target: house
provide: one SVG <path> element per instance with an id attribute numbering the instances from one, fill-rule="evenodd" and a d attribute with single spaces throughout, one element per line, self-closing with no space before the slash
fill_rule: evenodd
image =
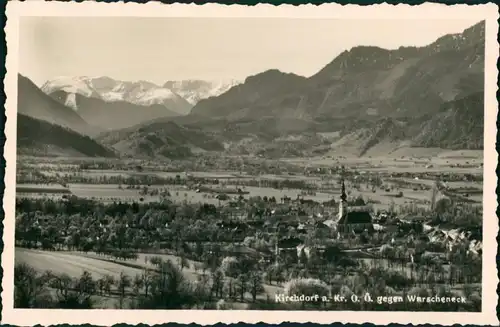
<path id="1" fill-rule="evenodd" d="M 301 244 L 296 247 L 297 255 L 299 262 L 300 262 L 302 254 L 303 253 L 307 259 L 310 259 L 312 255 L 316 255 L 322 258 L 325 251 L 326 247 L 322 245 L 310 246 L 306 246 L 303 244 Z"/>
<path id="2" fill-rule="evenodd" d="M 232 245 L 225 246 L 222 250 L 223 254 L 227 256 L 233 256 L 239 258 L 247 258 L 257 260 L 261 260 L 262 256 L 259 252 L 254 249 L 242 245 L 238 245 L 230 244 Z"/>
<path id="3" fill-rule="evenodd" d="M 319 202 L 315 201 L 311 199 L 301 199 L 299 200 L 301 205 L 305 206 L 309 206 L 313 207 L 319 205 Z"/>
<path id="4" fill-rule="evenodd" d="M 446 242 L 447 238 L 447 236 L 445 232 L 436 228 L 428 233 L 427 235 L 429 239 L 430 242 L 437 242 L 442 243 Z"/>
<path id="5" fill-rule="evenodd" d="M 325 222 L 319 221 L 315 221 L 313 224 L 314 228 L 317 229 L 326 229 L 330 227 L 325 223 L 326 221 Z"/>
<path id="6" fill-rule="evenodd" d="M 350 233 L 354 232 L 356 233 L 360 233 L 366 230 L 371 231 L 373 230 L 373 226 L 371 214 L 367 212 L 348 212 L 340 218 L 337 224 L 337 230 L 341 233 Z"/>
<path id="7" fill-rule="evenodd" d="M 322 202 L 322 204 L 324 207 L 331 208 L 335 207 L 336 203 L 334 199 L 333 199 L 326 201 Z"/>
<path id="8" fill-rule="evenodd" d="M 299 224 L 296 229 L 297 233 L 306 234 L 307 234 L 308 227 L 307 225 L 303 223 L 299 223 Z"/>
<path id="9" fill-rule="evenodd" d="M 477 255 L 480 255 L 482 252 L 483 245 L 481 241 L 475 240 L 474 240 L 470 242 L 469 247 L 469 251 Z"/>
<path id="10" fill-rule="evenodd" d="M 315 245 L 311 246 L 306 246 L 305 244 L 301 244 L 296 247 L 299 262 L 303 254 L 309 260 L 313 255 L 323 260 L 330 260 L 335 257 L 339 258 L 342 254 L 342 250 L 341 250 L 336 246 L 320 244 Z"/>
<path id="11" fill-rule="evenodd" d="M 297 247 L 303 244 L 303 242 L 301 239 L 294 237 L 290 237 L 288 238 L 284 238 L 277 241 L 276 248 L 276 257 L 282 260 L 294 262 L 298 262 L 298 258 Z"/>
<path id="12" fill-rule="evenodd" d="M 282 203 L 286 204 L 291 202 L 291 197 L 289 197 L 285 195 L 285 197 L 284 195 L 281 199 L 281 203 Z"/>
<path id="13" fill-rule="evenodd" d="M 323 220 L 323 224 L 333 229 L 334 228 L 336 227 L 336 221 L 332 219 L 328 219 L 324 221 Z"/>
<path id="14" fill-rule="evenodd" d="M 216 223 L 217 227 L 227 232 L 236 239 L 238 239 L 245 236 L 245 233 L 248 231 L 249 227 L 247 224 L 239 222 L 240 221 L 220 221 Z"/>
<path id="15" fill-rule="evenodd" d="M 310 257 L 310 253 L 311 247 L 303 245 L 305 244 L 300 244 L 296 247 L 297 253 L 297 255 L 300 261 L 302 251 L 308 259 Z"/>
<path id="16" fill-rule="evenodd" d="M 250 226 L 254 228 L 262 228 L 264 225 L 265 221 L 261 219 L 254 219 L 252 220 L 247 220 L 246 223 Z"/>
<path id="17" fill-rule="evenodd" d="M 248 217 L 248 213 L 247 212 L 244 208 L 227 206 L 228 207 L 223 207 L 220 211 L 221 216 L 228 218 L 231 220 L 243 220 L 247 218 Z"/>

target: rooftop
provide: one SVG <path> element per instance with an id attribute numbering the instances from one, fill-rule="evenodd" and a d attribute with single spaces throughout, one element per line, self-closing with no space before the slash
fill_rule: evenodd
<path id="1" fill-rule="evenodd" d="M 369 212 L 357 211 L 353 212 L 349 212 L 344 215 L 338 222 L 338 224 L 367 224 L 372 223 L 372 218 Z"/>

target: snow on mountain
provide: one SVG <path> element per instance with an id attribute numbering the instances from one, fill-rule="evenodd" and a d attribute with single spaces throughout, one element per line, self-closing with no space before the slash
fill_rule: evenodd
<path id="1" fill-rule="evenodd" d="M 101 98 L 105 101 L 108 102 L 125 101 L 124 96 L 124 94 L 119 92 L 109 91 L 111 92 L 108 92 L 101 94 Z"/>
<path id="2" fill-rule="evenodd" d="M 78 108 L 77 109 L 76 98 L 76 93 L 69 93 L 65 100 L 64 105 L 73 109 L 76 111 Z"/>
<path id="3" fill-rule="evenodd" d="M 62 90 L 68 94 L 65 104 L 73 109 L 77 110 L 77 104 L 75 100 L 75 94 L 79 94 L 87 97 L 97 98 L 107 102 L 114 102 L 123 101 L 142 106 L 163 105 L 169 109 L 179 114 L 184 115 L 188 113 L 192 106 L 188 101 L 168 88 L 156 85 L 153 83 L 146 81 L 131 82 L 127 81 L 119 81 L 105 76 L 92 78 L 87 76 L 75 77 L 70 77 L 62 76 L 46 82 L 41 88 L 48 95 Z"/>
<path id="4" fill-rule="evenodd" d="M 174 91 L 185 99 L 190 103 L 194 105 L 203 99 L 220 95 L 220 94 L 224 93 L 234 86 L 239 84 L 242 82 L 235 80 L 220 80 L 216 81 L 194 80 L 182 80 L 180 81 L 170 81 L 166 82 L 163 86 Z"/>
<path id="5" fill-rule="evenodd" d="M 177 94 L 176 94 L 169 89 L 165 88 L 153 88 L 155 89 L 150 89 L 144 92 L 141 96 L 137 101 L 141 102 L 145 105 L 160 104 L 166 100 L 167 99 L 171 99 L 175 101 L 181 97 Z"/>
<path id="6" fill-rule="evenodd" d="M 64 91 L 68 93 L 77 93 L 83 95 L 87 97 L 93 97 L 97 95 L 93 89 L 87 77 L 78 77 L 62 76 L 46 82 L 41 88 L 44 93 L 49 94 L 54 92 L 60 90 Z"/>

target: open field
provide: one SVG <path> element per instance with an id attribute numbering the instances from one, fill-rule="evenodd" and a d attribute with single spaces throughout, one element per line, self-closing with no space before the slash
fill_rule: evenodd
<path id="1" fill-rule="evenodd" d="M 479 150 L 471 150 L 447 151 L 440 149 L 433 151 L 430 149 L 410 148 L 406 151 L 397 151 L 389 155 L 378 157 L 338 156 L 336 155 L 306 158 L 297 158 L 283 159 L 284 161 L 308 166 L 329 167 L 341 164 L 349 167 L 371 171 L 418 172 L 438 172 L 444 170 L 447 172 L 466 173 L 470 173 L 474 172 L 478 173 L 482 171 L 481 163 L 483 163 L 483 151 Z"/>
<path id="2" fill-rule="evenodd" d="M 154 268 L 149 262 L 145 262 L 147 257 L 160 257 L 164 260 L 169 260 L 178 265 L 179 257 L 167 254 L 153 254 L 139 253 L 139 257 L 135 260 L 121 261 L 123 260 L 109 260 L 95 254 L 90 253 L 86 254 L 78 252 L 61 252 L 34 250 L 19 248 L 15 248 L 15 262 L 28 264 L 37 270 L 41 272 L 49 270 L 54 273 L 61 274 L 66 274 L 74 278 L 80 277 L 84 271 L 90 272 L 95 279 L 106 275 L 110 275 L 117 279 L 122 272 L 133 278 L 136 274 L 140 274 L 144 271 L 140 268 Z M 283 292 L 283 288 L 276 285 L 271 285 L 263 284 L 265 292 L 257 297 L 259 299 L 265 299 L 267 295 L 274 299 L 274 294 Z M 191 282 L 195 282 L 198 276 L 202 272 L 195 272 L 194 268 L 194 261 L 188 260 L 190 266 L 183 269 L 184 276 Z M 117 298 L 97 297 L 100 308 L 112 308 L 117 302 Z M 246 298 L 250 300 L 250 294 L 246 294 Z"/>
<path id="3" fill-rule="evenodd" d="M 157 202 L 161 200 L 160 195 L 141 195 L 137 189 L 119 189 L 118 185 L 112 184 L 70 184 L 68 187 L 72 194 L 78 197 L 98 200 L 104 202 L 122 201 L 123 202 Z M 373 201 L 376 208 L 385 208 L 391 204 L 401 205 L 415 201 L 425 201 L 430 199 L 431 191 L 414 191 L 410 189 L 401 189 L 404 195 L 403 197 L 396 197 L 397 191 L 385 192 L 379 189 L 376 194 L 369 189 L 361 189 L 361 191 L 354 190 L 350 193 L 353 197 L 362 196 L 365 200 Z M 224 202 L 215 198 L 214 193 L 204 193 L 180 187 L 166 187 L 170 193 L 169 199 L 175 202 L 202 203 L 207 203 L 216 205 Z M 293 199 L 302 194 L 300 189 L 286 189 L 282 190 L 266 187 L 242 187 L 242 190 L 250 193 L 243 196 L 246 198 L 255 196 L 268 197 L 275 197 L 278 201 L 285 195 Z M 320 202 L 327 201 L 340 195 L 339 191 L 332 192 L 318 192 L 314 195 L 309 195 L 303 197 L 305 198 Z M 50 192 L 44 192 L 43 197 L 50 197 Z M 55 197 L 60 196 L 56 194 L 51 194 Z"/>
<path id="4" fill-rule="evenodd" d="M 79 176 L 87 178 L 99 177 L 103 176 L 114 177 L 119 177 L 117 176 L 126 177 L 130 176 L 134 173 L 131 172 L 121 171 L 105 170 L 107 171 L 86 170 L 74 172 L 67 172 L 51 171 L 47 171 L 43 170 L 42 174 L 48 177 L 58 176 L 63 176 L 67 174 L 70 175 Z"/>
<path id="5" fill-rule="evenodd" d="M 141 270 L 104 261 L 64 252 L 51 252 L 35 250 L 31 250 L 20 248 L 15 248 L 15 263 L 26 263 L 32 266 L 36 269 L 40 271 L 50 270 L 55 273 L 64 273 L 74 277 L 78 277 L 86 270 L 96 277 L 108 274 L 116 278 L 123 272 L 131 276 L 135 276 L 135 274 L 141 274 Z"/>
<path id="6" fill-rule="evenodd" d="M 132 189 L 118 188 L 119 185 L 113 184 L 71 184 L 70 189 L 72 193 L 79 197 L 86 198 L 94 198 L 104 202 L 115 201 L 129 202 L 138 201 L 147 203 L 152 202 L 157 202 L 161 200 L 160 195 L 141 195 L 140 190 Z M 195 191 L 184 188 L 178 187 L 166 187 L 171 194 L 170 199 L 176 202 L 186 201 L 189 203 L 200 203 L 204 202 L 209 203 L 216 204 L 220 201 L 212 197 L 204 197 L 202 193 L 198 193 Z M 153 190 L 155 187 L 151 187 Z"/>
<path id="7" fill-rule="evenodd" d="M 48 185 L 44 184 L 20 184 L 16 185 L 16 192 L 19 193 L 51 193 L 66 194 L 71 193 L 69 189 L 59 184 L 52 184 Z"/>
<path id="8" fill-rule="evenodd" d="M 139 197 L 138 190 L 128 189 L 119 189 L 118 186 L 120 185 L 112 184 L 69 184 L 69 188 L 73 194 L 79 197 L 86 198 L 90 198 L 95 197 L 96 199 L 103 198 L 115 198 L 124 200 L 128 198 L 138 201 Z"/>
<path id="9" fill-rule="evenodd" d="M 417 156 L 409 157 L 347 157 L 335 158 L 321 157 L 306 159 L 285 159 L 307 167 L 335 167 L 342 164 L 351 169 L 366 174 L 381 173 L 384 184 L 395 187 L 389 192 L 379 189 L 374 190 L 363 181 L 358 189 L 350 188 L 350 197 L 361 196 L 376 209 L 385 209 L 393 205 L 399 206 L 410 204 L 418 206 L 428 205 L 432 192 L 421 188 L 431 188 L 436 180 L 424 174 L 438 172 L 482 175 L 482 151 L 442 151 L 433 153 L 434 157 Z M 91 178 L 98 178 L 102 176 L 113 177 L 153 176 L 167 178 L 179 178 L 198 177 L 219 179 L 222 187 L 226 181 L 265 180 L 301 180 L 327 189 L 323 192 L 318 191 L 315 195 L 308 195 L 303 198 L 322 202 L 338 198 L 340 192 L 335 182 L 328 183 L 332 176 L 309 176 L 298 174 L 286 174 L 279 175 L 266 173 L 259 175 L 242 174 L 234 171 L 194 172 L 170 172 L 148 171 L 138 172 L 134 171 L 102 169 L 103 170 L 64 171 L 65 167 L 58 167 L 59 171 L 48 170 L 57 167 L 43 162 L 38 168 L 41 173 L 53 176 L 75 175 Z M 125 202 L 154 202 L 162 200 L 159 195 L 143 195 L 136 189 L 119 188 L 119 184 L 97 184 L 69 183 L 68 187 L 71 193 L 79 197 L 94 199 L 104 202 L 120 201 Z M 170 193 L 170 199 L 175 202 L 201 203 L 203 202 L 216 205 L 223 202 L 215 198 L 215 194 L 200 192 L 178 185 L 151 185 L 149 189 L 167 189 Z M 303 192 L 298 189 L 278 189 L 266 187 L 226 185 L 230 188 L 240 188 L 249 194 L 242 195 L 246 198 L 254 196 L 275 197 L 278 201 L 284 196 L 295 198 Z M 450 190 L 462 188 L 459 192 L 475 203 L 482 203 L 482 182 L 442 180 Z M 409 173 L 410 177 L 391 177 L 391 173 Z M 42 192 L 44 197 L 50 197 L 50 188 Z M 37 197 L 36 195 L 23 192 L 22 196 Z M 236 195 L 230 195 L 233 199 Z"/>

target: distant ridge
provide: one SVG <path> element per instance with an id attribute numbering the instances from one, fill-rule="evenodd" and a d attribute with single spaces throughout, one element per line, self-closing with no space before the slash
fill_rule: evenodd
<path id="1" fill-rule="evenodd" d="M 148 106 L 142 106 L 123 101 L 119 101 L 107 102 L 97 98 L 83 96 L 79 94 L 74 94 L 74 101 L 78 109 L 76 112 L 91 125 L 96 126 L 105 131 L 129 127 L 134 125 L 140 122 L 162 117 L 171 117 L 179 115 L 162 105 L 156 104 Z M 51 94 L 51 97 L 60 102 L 64 102 L 68 94 L 63 91 L 58 91 Z"/>
<path id="2" fill-rule="evenodd" d="M 275 102 L 275 95 L 280 94 L 286 98 L 279 101 L 284 102 L 295 101 L 297 97 L 295 94 L 307 86 L 307 78 L 293 74 L 288 74 L 274 69 L 246 78 L 244 83 L 233 87 L 228 91 L 217 97 L 202 100 L 191 110 L 191 114 L 213 117 L 224 117 L 228 119 L 251 118 L 261 118 L 263 113 L 261 109 L 263 108 L 263 104 L 266 103 L 266 110 L 265 115 L 274 115 L 278 114 L 272 109 Z"/>
<path id="3" fill-rule="evenodd" d="M 442 104 L 483 90 L 484 60 L 484 35 L 485 25 L 484 21 L 467 29 L 462 33 L 443 36 L 426 47 L 401 47 L 395 50 L 388 50 L 372 46 L 359 46 L 343 52 L 335 58 L 316 74 L 308 78 L 271 70 L 247 78 L 245 82 L 216 97 L 200 101 L 190 112 L 194 114 L 231 119 L 259 119 L 263 117 L 318 118 L 337 119 L 348 118 L 357 118 L 377 120 L 383 117 L 395 117 L 412 118 L 438 111 Z"/>
<path id="4" fill-rule="evenodd" d="M 316 74 L 308 78 L 271 70 L 249 77 L 241 84 L 218 96 L 201 101 L 193 107 L 190 114 L 198 116 L 202 115 L 217 119 L 230 144 L 238 143 L 238 149 L 251 147 L 254 152 L 269 145 L 269 138 L 303 133 L 339 133 L 337 137 L 327 137 L 322 141 L 311 143 L 309 138 L 293 143 L 287 142 L 291 154 L 294 149 L 318 148 L 319 153 L 345 149 L 361 156 L 377 151 L 390 151 L 402 146 L 436 147 L 446 149 L 482 149 L 484 120 L 484 100 L 481 95 L 484 91 L 485 22 L 481 21 L 460 33 L 445 35 L 425 47 L 401 47 L 395 50 L 388 50 L 373 46 L 357 46 L 340 54 Z M 294 121 L 292 129 L 283 124 L 277 123 L 271 126 L 268 121 L 287 121 Z M 215 132 L 213 121 L 206 127 Z M 266 131 L 266 139 L 262 139 L 262 130 Z M 245 144 L 239 144 L 239 138 L 245 139 Z M 235 132 L 228 137 L 227 129 Z M 296 155 L 303 155 L 305 150 L 300 150 Z M 197 126 L 203 128 L 201 121 Z"/>
<path id="5" fill-rule="evenodd" d="M 135 157 L 148 157 L 183 158 L 191 156 L 195 153 L 210 151 L 224 151 L 224 145 L 218 141 L 208 133 L 192 128 L 181 126 L 172 121 L 155 121 L 145 125 L 138 125 L 124 129 L 101 134 L 98 139 L 102 143 L 111 146 L 116 150 L 126 156 Z"/>
<path id="6" fill-rule="evenodd" d="M 52 121 L 77 130 L 65 121 L 71 118 L 101 129 L 98 141 L 129 157 L 150 157 L 184 158 L 200 152 L 212 151 L 225 152 L 232 155 L 256 155 L 274 158 L 320 156 L 343 153 L 360 156 L 385 155 L 404 148 L 463 149 L 482 149 L 484 122 L 484 79 L 485 21 L 456 34 L 445 35 L 425 47 L 403 47 L 393 50 L 372 46 L 358 46 L 342 53 L 309 78 L 272 69 L 246 78 L 243 83 L 223 84 L 226 91 L 219 95 L 192 101 L 197 102 L 188 115 L 177 115 L 161 104 L 143 106 L 120 100 L 106 101 L 99 95 L 73 93 L 74 97 L 70 99 L 68 89 L 51 92 L 64 121 L 51 111 Z M 181 93 L 202 90 L 207 81 L 168 81 L 163 87 Z M 104 89 L 115 82 L 102 78 L 92 82 Z M 151 87 L 147 81 L 138 82 L 139 89 Z M 61 104 L 69 100 L 74 110 Z"/>
<path id="7" fill-rule="evenodd" d="M 38 119 L 70 128 L 82 134 L 93 135 L 99 133 L 98 129 L 88 124 L 79 114 L 48 96 L 44 93 L 28 78 L 18 74 L 18 113 L 23 114 Z"/>
<path id="8" fill-rule="evenodd" d="M 18 153 L 23 154 L 50 156 L 65 156 L 108 157 L 114 157 L 117 155 L 113 150 L 109 149 L 87 136 L 82 135 L 70 129 L 38 119 L 21 114 L 18 114 L 17 125 L 17 145 Z"/>

